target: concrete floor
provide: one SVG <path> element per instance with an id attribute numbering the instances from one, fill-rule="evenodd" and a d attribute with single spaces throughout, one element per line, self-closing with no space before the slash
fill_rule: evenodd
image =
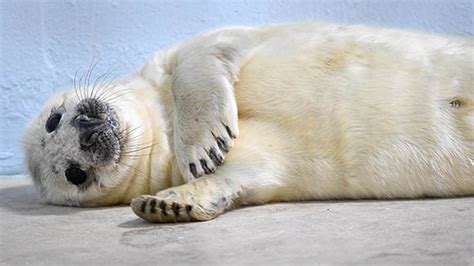
<path id="1" fill-rule="evenodd" d="M 264 206 L 243 208 L 225 214 L 212 221 L 196 223 L 159 225 L 147 223 L 137 218 L 128 207 L 86 209 L 49 206 L 40 203 L 34 190 L 29 181 L 23 178 L 10 178 L 0 177 L 0 265 L 23 264 L 62 265 L 66 264 L 99 265 L 121 264 L 190 265 L 221 265 L 242 264 L 253 265 L 288 264 L 292 265 L 309 264 L 407 264 L 474 265 L 474 198 L 441 199 L 398 201 L 349 201 L 273 204 Z"/>

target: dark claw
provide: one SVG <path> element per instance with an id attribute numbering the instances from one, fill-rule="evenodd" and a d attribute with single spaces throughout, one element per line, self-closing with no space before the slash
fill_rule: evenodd
<path id="1" fill-rule="evenodd" d="M 172 205 L 172 209 L 175 216 L 179 216 L 179 214 L 180 206 L 176 203 L 174 202 Z"/>
<path id="2" fill-rule="evenodd" d="M 214 172 L 214 171 L 208 168 L 207 163 L 204 159 L 201 159 L 200 162 L 203 169 L 205 173 L 205 174 L 209 174 Z"/>
<path id="3" fill-rule="evenodd" d="M 228 134 L 231 138 L 235 139 L 236 137 L 232 132 L 229 127 L 229 126 L 226 125 L 225 127 Z"/>
<path id="4" fill-rule="evenodd" d="M 161 201 L 159 205 L 159 206 L 161 210 L 162 214 L 166 216 L 167 214 L 166 207 L 166 203 L 163 201 Z"/>
<path id="5" fill-rule="evenodd" d="M 198 178 L 197 170 L 196 169 L 196 165 L 194 163 L 190 163 L 189 165 L 190 171 L 195 178 Z"/>
<path id="6" fill-rule="evenodd" d="M 229 151 L 227 143 L 221 138 L 220 137 L 216 137 L 217 142 L 218 146 L 222 151 L 227 153 Z"/>
<path id="7" fill-rule="evenodd" d="M 190 205 L 186 205 L 185 209 L 186 207 L 186 210 L 187 214 L 188 212 L 188 215 L 190 215 L 192 210 L 192 206 Z"/>
<path id="8" fill-rule="evenodd" d="M 145 213 L 146 209 L 146 206 L 148 201 L 143 201 L 141 205 L 141 207 L 140 211 L 143 213 Z"/>
<path id="9" fill-rule="evenodd" d="M 211 148 L 209 152 L 209 156 L 216 166 L 219 166 L 223 164 L 223 160 L 222 156 L 217 154 L 214 148 Z"/>
<path id="10" fill-rule="evenodd" d="M 156 211 L 156 204 L 157 202 L 155 198 L 152 198 L 150 201 L 150 211 L 151 213 L 155 213 Z"/>

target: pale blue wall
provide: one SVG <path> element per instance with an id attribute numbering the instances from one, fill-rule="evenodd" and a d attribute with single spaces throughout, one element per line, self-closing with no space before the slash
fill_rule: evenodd
<path id="1" fill-rule="evenodd" d="M 296 0 L 240 1 L 236 0 L 206 1 L 191 0 L 151 1 L 107 1 L 103 0 L 91 1 L 48 1 L 0 0 L 0 74 L 1 103 L 0 118 L 0 174 L 15 174 L 23 171 L 20 140 L 27 121 L 37 112 L 47 96 L 57 90 L 70 84 L 76 70 L 86 68 L 92 59 L 101 61 L 96 70 L 103 72 L 116 64 L 115 74 L 121 74 L 136 68 L 154 51 L 200 31 L 224 25 L 239 24 L 257 24 L 273 22 L 312 20 L 322 20 L 379 25 L 472 36 L 474 31 L 472 26 L 473 0 L 436 0 L 364 1 Z"/>

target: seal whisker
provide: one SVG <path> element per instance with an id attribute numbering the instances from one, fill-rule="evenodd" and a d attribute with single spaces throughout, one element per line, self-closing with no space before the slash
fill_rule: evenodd
<path id="1" fill-rule="evenodd" d="M 101 82 L 100 87 L 101 85 L 102 90 L 100 94 L 97 97 L 97 99 L 104 101 L 106 101 L 106 99 L 105 99 L 109 93 L 113 92 L 116 87 L 115 81 L 111 80 L 112 81 L 107 81 Z"/>
<path id="2" fill-rule="evenodd" d="M 119 97 L 123 97 L 121 96 L 126 95 L 129 93 L 128 89 L 123 89 L 121 90 L 117 90 L 113 91 L 106 96 L 108 97 L 103 99 L 107 101 L 108 102 L 114 100 Z"/>
<path id="3" fill-rule="evenodd" d="M 139 148 L 144 146 L 142 145 L 150 145 L 154 143 L 153 141 L 148 141 L 150 142 L 146 142 L 142 144 L 127 145 L 127 148 Z"/>
<path id="4" fill-rule="evenodd" d="M 135 139 L 139 137 L 143 137 L 150 129 L 145 129 L 142 127 L 138 127 L 134 129 L 133 130 L 121 132 L 123 137 L 128 139 L 129 140 Z"/>
<path id="5" fill-rule="evenodd" d="M 120 134 L 127 132 L 125 133 L 130 134 L 141 128 L 144 128 L 141 126 L 137 126 L 133 128 L 128 131 L 127 130 L 126 128 L 122 129 L 119 133 L 122 133 Z"/>
<path id="6" fill-rule="evenodd" d="M 144 154 L 134 155 L 124 155 L 121 157 L 126 158 L 127 158 L 131 159 L 136 160 L 146 157 L 151 156 L 149 155 L 155 154 L 155 152 L 151 152 L 151 153 Z"/>
<path id="7" fill-rule="evenodd" d="M 122 162 L 118 164 L 121 166 L 125 166 L 132 169 L 141 174 L 142 174 L 143 178 L 144 176 L 145 178 L 146 174 L 142 172 L 142 171 L 137 168 L 130 165 L 126 164 Z"/>
<path id="8" fill-rule="evenodd" d="M 121 87 L 118 89 L 114 89 L 118 87 L 114 85 L 116 84 L 110 84 L 106 87 L 107 93 L 108 94 L 104 94 L 108 97 L 111 96 L 115 93 L 122 92 L 136 92 L 137 90 L 137 89 L 126 87 Z"/>
<path id="9" fill-rule="evenodd" d="M 132 135 L 132 133 L 127 133 L 125 134 L 121 133 L 118 137 L 119 140 L 123 142 L 131 142 L 140 139 L 143 135 L 144 137 L 145 132 L 140 132 L 142 133 L 138 133 L 138 135 Z"/>
<path id="10" fill-rule="evenodd" d="M 110 102 L 111 97 L 119 93 L 125 92 L 126 90 L 126 88 L 121 88 L 117 89 L 117 86 L 114 84 L 108 84 L 107 87 L 105 87 L 103 88 L 103 92 L 98 97 L 99 100 L 107 102 L 110 104 L 114 104 L 111 100 Z"/>
<path id="11" fill-rule="evenodd" d="M 126 87 L 115 89 L 116 88 L 115 84 L 114 86 L 112 86 L 105 88 L 105 90 L 102 96 L 103 96 L 103 100 L 108 102 L 113 99 L 113 95 L 114 96 L 121 93 L 128 93 L 132 91 L 135 91 L 135 89 L 130 88 Z M 122 94 L 121 96 L 123 96 Z"/>
<path id="12" fill-rule="evenodd" d="M 125 148 L 132 147 L 136 147 L 142 145 L 140 144 L 131 144 L 129 143 L 134 142 L 140 139 L 144 135 L 142 134 L 140 135 L 135 136 L 132 138 L 122 137 L 118 137 L 118 140 L 123 143 L 127 143 L 125 147 Z"/>
<path id="13" fill-rule="evenodd" d="M 80 102 L 82 100 L 78 92 L 78 88 L 76 82 L 77 76 L 79 69 L 77 69 L 74 75 L 73 81 L 73 85 L 74 89 L 78 102 Z"/>
<path id="14" fill-rule="evenodd" d="M 84 76 L 85 78 L 85 73 L 83 73 L 79 78 L 78 83 L 78 87 L 80 95 L 81 101 L 85 99 L 84 89 L 84 85 L 82 84 L 83 80 Z"/>
<path id="15" fill-rule="evenodd" d="M 130 150 L 128 150 L 124 152 L 121 153 L 124 154 L 128 154 L 137 152 L 143 150 L 151 148 L 157 145 L 159 143 L 153 143 L 153 144 L 145 146 L 146 147 L 141 147 L 136 149 Z"/>
<path id="16" fill-rule="evenodd" d="M 95 61 L 94 56 L 91 60 L 90 64 L 85 76 L 85 88 L 86 98 L 90 98 L 89 92 L 90 90 L 89 85 L 90 87 L 90 78 L 95 68 L 98 63 L 98 61 L 94 62 Z"/>
<path id="17" fill-rule="evenodd" d="M 109 98 L 107 98 L 103 100 L 109 103 L 113 103 L 112 104 L 116 103 L 115 100 L 119 99 L 125 95 L 127 95 L 127 92 L 125 91 L 118 91 L 108 97 Z M 134 102 L 129 99 L 123 99 L 121 100 L 127 101 Z"/>
<path id="18" fill-rule="evenodd" d="M 99 76 L 97 78 L 94 83 L 93 88 L 97 87 L 98 89 L 92 96 L 92 98 L 96 99 L 98 91 L 100 91 L 100 89 L 106 81 L 112 72 L 115 71 L 116 67 L 116 64 L 115 64 L 106 71 L 106 72 Z"/>
<path id="19" fill-rule="evenodd" d="M 125 149 L 122 153 L 123 154 L 129 154 L 136 153 L 136 152 L 151 148 L 157 145 L 159 143 L 155 143 L 141 147 L 134 148 L 132 149 L 127 149 L 129 150 Z"/>
<path id="20" fill-rule="evenodd" d="M 105 100 L 105 102 L 109 94 L 113 93 L 117 91 L 122 91 L 120 90 L 115 90 L 113 89 L 117 87 L 115 83 L 117 81 L 113 80 L 110 81 L 106 82 L 105 83 L 105 79 L 102 80 L 104 80 L 103 84 L 101 81 L 100 87 L 102 87 L 102 93 L 96 97 L 98 97 L 98 99 Z M 111 69 L 107 74 L 106 76 L 108 77 L 108 75 L 115 69 Z M 122 88 L 125 89 L 130 89 L 128 88 Z"/>
<path id="21" fill-rule="evenodd" d="M 91 88 L 90 93 L 88 97 L 92 99 L 94 99 L 93 95 L 94 95 L 96 88 L 96 83 L 97 79 L 101 76 L 97 77 L 93 83 L 91 84 Z M 94 67 L 96 66 L 98 62 L 94 65 Z M 89 88 L 89 83 L 88 86 Z M 89 78 L 90 80 L 90 77 Z"/>
<path id="22" fill-rule="evenodd" d="M 128 147 L 124 149 L 122 153 L 125 154 L 127 154 L 143 150 L 156 146 L 159 143 L 152 143 L 147 145 L 135 147 L 131 148 L 133 149 L 128 149 Z"/>
<path id="23" fill-rule="evenodd" d="M 134 147 L 143 147 L 143 145 L 149 145 L 155 142 L 153 141 L 149 141 L 144 143 L 133 144 L 127 145 L 127 148 Z"/>
<path id="24" fill-rule="evenodd" d="M 132 158 L 141 157 L 148 156 L 152 154 L 155 154 L 155 152 L 149 152 L 151 153 L 139 154 L 127 154 L 123 155 L 123 157 Z"/>
<path id="25" fill-rule="evenodd" d="M 142 131 L 138 131 L 138 130 L 143 128 L 142 126 L 138 126 L 128 131 L 125 130 L 125 129 L 119 133 L 123 136 L 123 137 L 129 140 L 134 139 L 135 139 L 144 135 L 149 129 L 146 129 Z"/>
<path id="26" fill-rule="evenodd" d="M 135 104 L 136 102 L 132 100 L 120 98 L 118 99 L 114 100 L 116 101 L 108 102 L 114 105 L 115 106 L 116 106 L 120 103 L 124 103 L 129 102 L 127 103 Z"/>

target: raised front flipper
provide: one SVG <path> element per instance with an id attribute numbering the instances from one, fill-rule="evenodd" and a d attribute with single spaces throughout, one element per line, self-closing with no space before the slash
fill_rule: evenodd
<path id="1" fill-rule="evenodd" d="M 238 65 L 245 54 L 260 41 L 258 35 L 246 28 L 238 28 L 219 31 L 202 35 L 185 43 L 176 50 L 176 65 L 173 72 L 173 91 L 176 107 L 174 122 L 174 146 L 177 166 L 186 183 L 203 175 L 213 173 L 217 167 L 223 164 L 225 156 L 232 146 L 239 133 L 238 124 L 237 105 L 234 93 L 233 83 L 237 80 L 239 70 Z"/>

